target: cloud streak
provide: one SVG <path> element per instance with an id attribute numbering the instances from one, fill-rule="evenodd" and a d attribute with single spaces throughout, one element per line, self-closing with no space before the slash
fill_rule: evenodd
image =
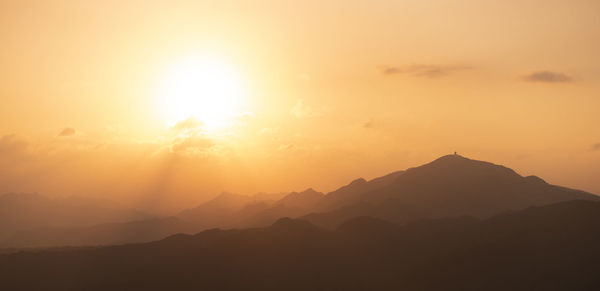
<path id="1" fill-rule="evenodd" d="M 59 137 L 63 137 L 74 136 L 76 134 L 76 130 L 74 128 L 66 127 L 68 128 L 64 128 L 58 135 Z"/>
<path id="2" fill-rule="evenodd" d="M 548 83 L 563 83 L 572 82 L 573 78 L 563 73 L 550 71 L 537 71 L 526 75 L 522 77 L 522 80 L 527 82 Z"/>
<path id="3" fill-rule="evenodd" d="M 387 76 L 396 75 L 409 75 L 414 77 L 429 78 L 434 78 L 443 77 L 448 75 L 454 72 L 458 71 L 471 69 L 471 67 L 465 66 L 445 66 L 435 65 L 415 64 L 417 65 L 401 66 L 385 66 L 379 67 L 380 73 Z"/>
<path id="4" fill-rule="evenodd" d="M 171 128 L 178 131 L 183 131 L 195 129 L 200 127 L 204 124 L 200 121 L 192 117 L 190 117 L 185 120 L 177 123 Z"/>

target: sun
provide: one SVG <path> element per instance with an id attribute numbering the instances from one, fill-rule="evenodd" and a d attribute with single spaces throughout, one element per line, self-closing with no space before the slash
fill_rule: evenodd
<path id="1" fill-rule="evenodd" d="M 173 124 L 191 117 L 201 122 L 204 129 L 211 130 L 221 129 L 231 124 L 238 115 L 242 112 L 245 100 L 243 84 L 238 74 L 231 65 L 219 58 L 213 57 L 206 57 L 202 58 L 188 58 L 177 62 L 168 67 L 161 81 L 159 89 L 160 110 L 165 117 L 168 124 Z"/>

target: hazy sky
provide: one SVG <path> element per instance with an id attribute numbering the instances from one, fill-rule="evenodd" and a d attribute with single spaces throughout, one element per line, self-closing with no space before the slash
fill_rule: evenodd
<path id="1" fill-rule="evenodd" d="M 96 195 L 162 209 L 187 207 L 225 190 L 242 193 L 291 191 L 310 187 L 327 192 L 358 177 L 371 178 L 419 164 L 456 150 L 467 157 L 503 164 L 524 175 L 536 174 L 551 183 L 600 193 L 600 4 L 597 0 L 556 1 L 552 0 L 460 1 L 452 0 L 286 1 L 0 1 L 0 192 L 38 192 L 53 195 Z"/>

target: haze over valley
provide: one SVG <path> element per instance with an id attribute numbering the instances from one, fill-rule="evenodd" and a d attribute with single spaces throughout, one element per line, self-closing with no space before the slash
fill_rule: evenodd
<path id="1" fill-rule="evenodd" d="M 393 0 L 252 0 L 1 0 L 0 11 L 0 290 L 553 290 L 600 290 L 600 130 L 600 0 Z"/>

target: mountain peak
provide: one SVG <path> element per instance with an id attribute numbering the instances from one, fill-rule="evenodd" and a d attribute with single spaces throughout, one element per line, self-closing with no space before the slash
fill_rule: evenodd
<path id="1" fill-rule="evenodd" d="M 320 192 L 318 192 L 312 188 L 307 188 L 307 189 L 299 193 L 302 194 L 312 194 L 316 193 L 320 194 Z"/>
<path id="2" fill-rule="evenodd" d="M 309 208 L 315 205 L 325 194 L 318 192 L 311 188 L 309 188 L 301 192 L 293 192 L 287 195 L 278 201 L 279 204 L 284 205 L 291 207 Z"/>
<path id="3" fill-rule="evenodd" d="M 417 172 L 435 176 L 442 176 L 453 177 L 462 176 L 472 178 L 486 176 L 492 176 L 508 178 L 523 178 L 511 169 L 504 166 L 495 164 L 488 162 L 470 159 L 457 154 L 452 154 L 440 157 L 430 163 L 417 167 L 406 170 L 413 174 Z"/>
<path id="4" fill-rule="evenodd" d="M 292 197 L 312 197 L 317 196 L 319 197 L 325 195 L 322 193 L 317 191 L 312 188 L 309 188 L 301 192 L 293 192 L 283 197 L 282 200 L 291 198 Z"/>
<path id="5" fill-rule="evenodd" d="M 439 161 L 471 161 L 471 159 L 465 157 L 458 154 L 449 154 L 440 157 L 435 160 L 434 161 L 434 162 Z"/>
<path id="6" fill-rule="evenodd" d="M 351 186 L 363 184 L 367 183 L 367 181 L 363 178 L 359 178 L 354 180 L 349 184 L 347 185 L 350 186 Z"/>

